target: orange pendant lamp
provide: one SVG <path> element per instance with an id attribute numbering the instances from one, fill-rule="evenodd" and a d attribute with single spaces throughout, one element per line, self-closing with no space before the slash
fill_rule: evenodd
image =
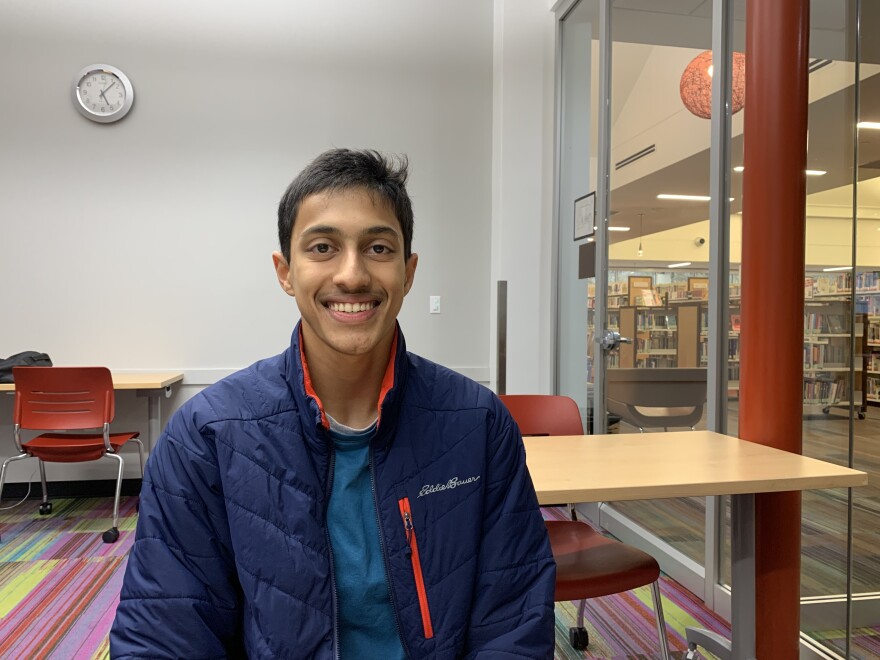
<path id="1" fill-rule="evenodd" d="M 683 103 L 688 110 L 695 115 L 702 118 L 711 118 L 712 77 L 713 71 L 711 51 L 704 51 L 692 60 L 685 69 L 680 79 L 680 95 Z M 744 108 L 745 92 L 745 57 L 743 53 L 733 52 L 732 84 L 732 115 Z"/>

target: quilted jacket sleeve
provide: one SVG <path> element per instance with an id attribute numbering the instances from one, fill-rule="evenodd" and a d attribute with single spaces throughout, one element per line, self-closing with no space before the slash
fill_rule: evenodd
<path id="1" fill-rule="evenodd" d="M 517 658 L 552 659 L 554 648 L 554 597 L 556 568 L 530 476 L 526 468 L 524 447 L 518 429 L 503 407 L 497 413 L 488 461 L 491 470 L 484 509 L 483 536 L 479 560 L 479 571 L 468 636 L 467 658 Z"/>
<path id="2" fill-rule="evenodd" d="M 222 491 L 213 443 L 199 431 L 194 421 L 194 406 L 186 405 L 173 418 L 150 456 L 141 492 L 136 540 L 129 557 L 116 616 L 110 635 L 110 652 L 112 658 L 225 658 L 245 655 L 240 646 L 240 592 L 234 568 Z"/>

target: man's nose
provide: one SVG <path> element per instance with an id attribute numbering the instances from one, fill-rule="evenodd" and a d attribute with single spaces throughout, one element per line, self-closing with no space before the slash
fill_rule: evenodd
<path id="1" fill-rule="evenodd" d="M 370 282 L 370 275 L 366 265 L 364 256 L 358 250 L 348 250 L 343 253 L 342 257 L 338 262 L 340 266 L 334 276 L 334 284 L 339 287 L 345 290 L 352 291 L 362 290 L 368 286 Z"/>

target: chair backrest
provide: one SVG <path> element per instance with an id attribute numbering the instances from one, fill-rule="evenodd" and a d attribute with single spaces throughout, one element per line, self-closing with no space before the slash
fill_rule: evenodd
<path id="1" fill-rule="evenodd" d="M 705 404 L 707 397 L 707 370 L 703 368 L 613 368 L 606 370 L 606 387 L 608 399 L 631 405 L 647 407 L 674 407 L 695 406 Z"/>
<path id="2" fill-rule="evenodd" d="M 112 421 L 115 413 L 114 393 L 111 373 L 106 367 L 14 367 L 13 372 L 15 387 L 14 423 L 25 429 L 52 430 L 98 428 Z"/>
<path id="3" fill-rule="evenodd" d="M 583 435 L 583 427 L 579 408 L 574 400 L 566 396 L 552 395 L 500 395 L 500 399 L 508 409 L 519 427 L 523 436 L 550 435 Z"/>
<path id="4" fill-rule="evenodd" d="M 700 420 L 707 397 L 707 370 L 703 368 L 616 368 L 606 370 L 607 407 L 609 411 L 619 415 L 626 421 L 642 428 L 658 427 L 692 426 Z"/>

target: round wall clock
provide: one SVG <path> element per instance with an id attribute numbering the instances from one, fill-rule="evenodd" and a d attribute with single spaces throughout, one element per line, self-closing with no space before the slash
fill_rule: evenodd
<path id="1" fill-rule="evenodd" d="M 119 69 L 113 66 L 104 64 L 94 64 L 83 68 L 76 77 L 73 87 L 73 101 L 80 113 L 90 120 L 101 123 L 108 123 L 120 120 L 128 113 L 132 106 L 134 94 L 132 85 L 127 76 Z"/>

